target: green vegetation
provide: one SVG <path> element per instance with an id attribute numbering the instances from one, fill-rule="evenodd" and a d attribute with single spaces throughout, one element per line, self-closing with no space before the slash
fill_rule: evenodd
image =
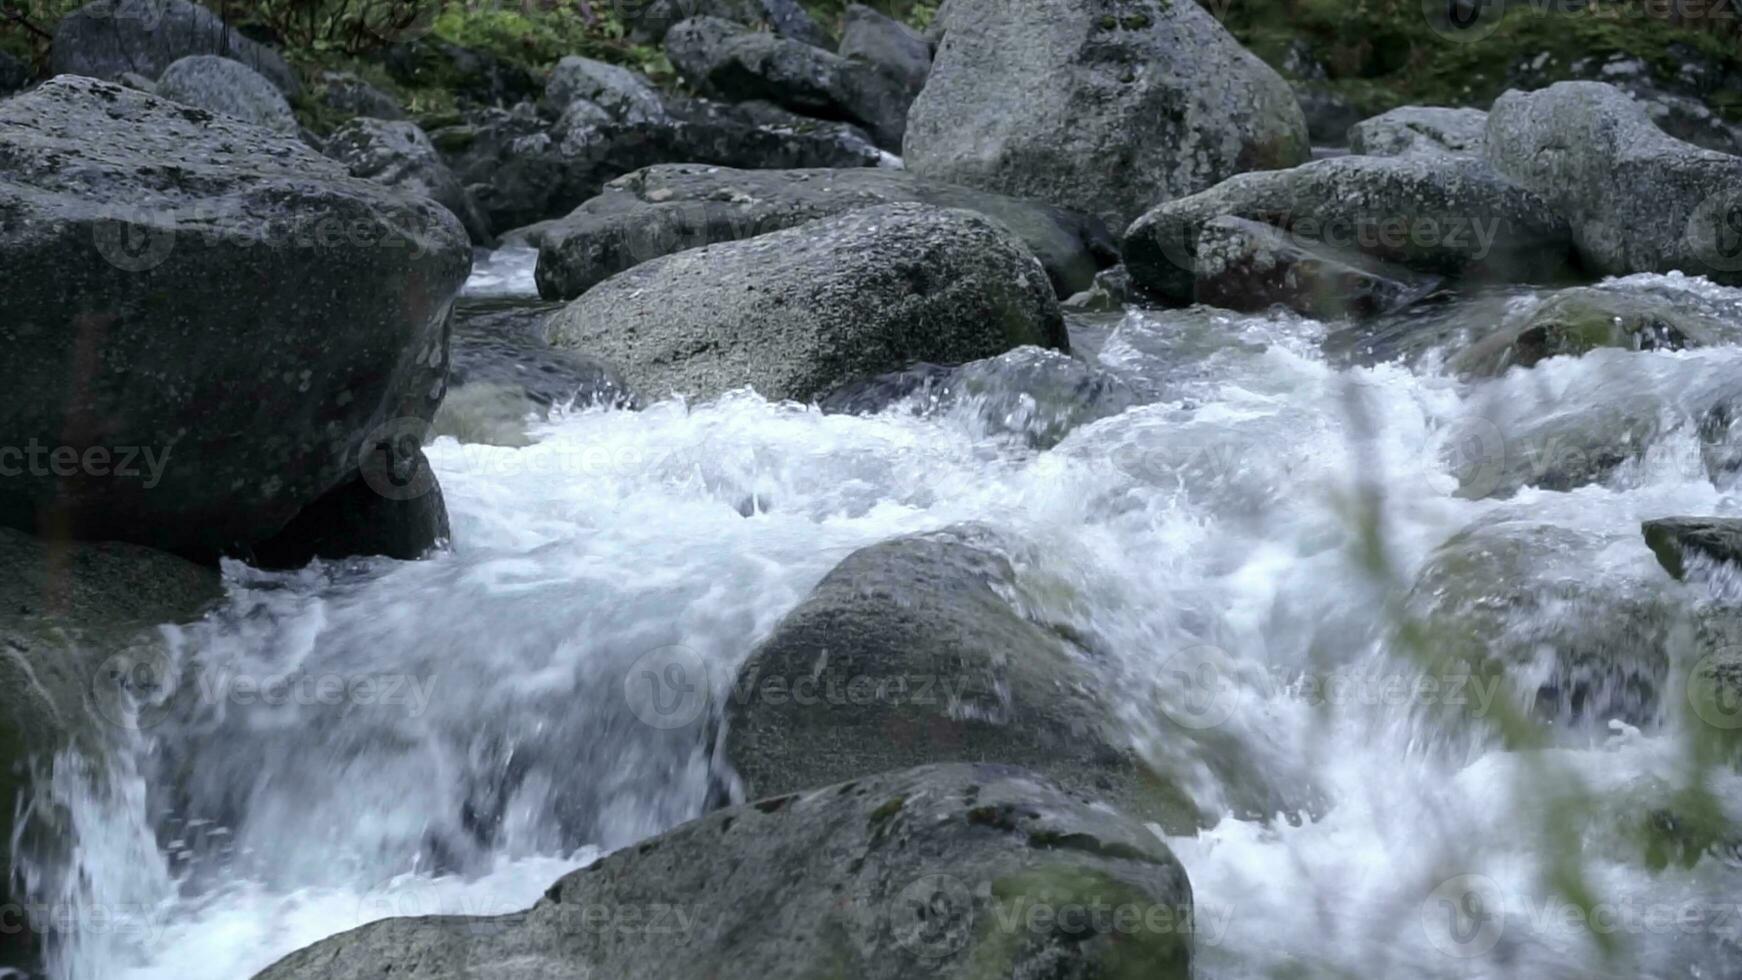
<path id="1" fill-rule="evenodd" d="M 1566 78 L 1573 61 L 1621 52 L 1647 61 L 1664 77 L 1673 77 L 1694 52 L 1729 68 L 1742 67 L 1742 20 L 1712 20 L 1701 26 L 1676 26 L 1648 15 L 1644 5 L 1600 4 L 1579 12 L 1566 12 L 1569 4 L 1545 0 L 1512 6 L 1498 25 L 1478 39 L 1449 37 L 1431 26 L 1420 0 L 1200 0 L 1238 39 L 1280 70 L 1296 45 L 1326 69 L 1330 87 L 1368 114 L 1407 104 L 1484 105 L 1505 90 L 1509 70 L 1547 54 L 1539 73 L 1549 79 Z M 1714 99 L 1720 111 L 1742 110 L 1742 92 Z"/>
<path id="2" fill-rule="evenodd" d="M 380 63 L 379 52 L 395 43 L 426 36 L 481 51 L 541 75 L 565 55 L 576 54 L 637 69 L 661 85 L 676 85 L 675 72 L 659 46 L 631 41 L 622 0 L 202 0 L 209 7 L 252 36 L 273 38 L 291 63 L 313 84 L 296 107 L 301 121 L 317 133 L 330 132 L 344 117 L 321 104 L 318 77 L 324 71 L 346 71 L 396 96 L 416 118 L 449 112 L 455 107 L 453 93 L 438 86 L 408 87 L 390 78 Z M 0 48 L 46 71 L 49 40 L 57 20 L 89 0 L 0 0 Z M 923 29 L 936 13 L 937 0 L 867 0 L 868 5 Z M 805 6 L 827 27 L 837 33 L 849 0 L 805 0 Z"/>

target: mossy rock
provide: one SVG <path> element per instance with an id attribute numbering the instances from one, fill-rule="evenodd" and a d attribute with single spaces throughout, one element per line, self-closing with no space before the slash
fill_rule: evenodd
<path id="1" fill-rule="evenodd" d="M 1193 905 L 1190 881 L 1166 844 L 1139 821 L 1089 802 L 1026 770 L 1008 766 L 951 764 L 885 773 L 716 811 L 564 877 L 529 911 L 495 918 L 439 917 L 384 920 L 322 941 L 269 967 L 256 980 L 450 980 L 457 976 L 494 976 L 511 963 L 519 976 L 707 978 L 711 980 L 989 980 L 994 977 L 1183 980 L 1191 975 Z M 665 928 L 614 929 L 620 910 L 679 912 L 661 920 Z"/>
<path id="2" fill-rule="evenodd" d="M 1591 287 L 1577 287 L 1556 293 L 1521 318 L 1477 342 L 1454 360 L 1454 368 L 1465 375 L 1495 376 L 1514 366 L 1529 368 L 1552 356 L 1579 356 L 1604 347 L 1631 350 L 1674 350 L 1718 344 L 1725 330 L 1722 324 L 1658 295 Z"/>
<path id="3" fill-rule="evenodd" d="M 1597 555 L 1623 538 L 1591 534 L 1502 512 L 1453 536 L 1435 551 L 1416 579 L 1406 601 L 1411 617 L 1403 637 L 1421 669 L 1446 683 L 1460 683 L 1467 694 L 1458 710 L 1510 744 L 1529 743 L 1549 727 L 1596 730 L 1612 719 L 1644 727 L 1656 725 L 1665 714 L 1677 606 L 1657 583 L 1617 576 L 1594 578 Z"/>

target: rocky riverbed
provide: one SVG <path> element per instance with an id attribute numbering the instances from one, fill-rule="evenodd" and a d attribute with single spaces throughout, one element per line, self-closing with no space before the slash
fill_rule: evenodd
<path id="1" fill-rule="evenodd" d="M 1601 80 L 1511 90 L 1489 105 L 1403 107 L 1354 125 L 1346 156 L 1312 152 L 1304 92 L 1243 48 L 1203 6 L 1154 0 L 949 0 L 924 31 L 862 6 L 821 20 L 795 0 L 716 0 L 639 6 L 623 29 L 665 53 L 679 84 L 572 53 L 541 74 L 414 32 L 381 55 L 393 73 L 454 85 L 457 109 L 433 115 L 355 77 L 316 72 L 186 0 L 96 0 L 59 21 L 47 65 L 0 98 L 0 341 L 10 353 L 0 423 L 0 756 L 9 874 L 0 905 L 0 975 L 61 980 L 541 977 L 1727 977 L 1742 971 L 1742 586 L 1742 223 L 1742 156 L 1685 139 L 1657 105 Z M 346 118 L 316 133 L 310 99 Z"/>

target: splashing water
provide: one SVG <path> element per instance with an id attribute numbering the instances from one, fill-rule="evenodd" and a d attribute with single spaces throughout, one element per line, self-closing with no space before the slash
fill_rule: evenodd
<path id="1" fill-rule="evenodd" d="M 563 872 L 697 815 L 732 792 L 704 725 L 652 724 L 628 682 L 635 664 L 677 649 L 705 664 L 714 711 L 747 653 L 843 556 L 888 537 L 978 520 L 1018 535 L 1020 605 L 1087 638 L 1135 748 L 1192 794 L 1210 827 L 1170 840 L 1196 890 L 1200 977 L 1727 977 L 1742 971 L 1742 871 L 1722 847 L 1652 869 L 1634 834 L 1690 783 L 1685 710 L 1637 728 L 1599 717 L 1525 745 L 1460 714 L 1426 710 L 1392 613 L 1437 548 L 1474 523 L 1526 520 L 1564 530 L 1588 550 L 1526 558 L 1576 564 L 1584 588 L 1599 595 L 1641 592 L 1686 611 L 1706 600 L 1701 587 L 1670 582 L 1639 541 L 1639 521 L 1669 514 L 1736 514 L 1739 504 L 1708 471 L 1700 419 L 1742 369 L 1742 349 L 1598 353 L 1468 384 L 1421 365 L 1338 366 L 1321 353 L 1324 325 L 1282 314 L 1241 316 L 1197 309 L 1078 323 L 1079 348 L 1140 393 L 1139 406 L 1083 426 L 1044 452 L 967 405 L 942 413 L 840 417 L 739 392 L 702 405 L 669 400 L 640 411 L 557 412 L 522 449 L 437 442 L 429 450 L 451 510 L 455 551 L 423 562 L 355 561 L 272 575 L 227 565 L 228 602 L 203 622 L 169 633 L 188 682 L 138 719 L 140 731 L 102 779 L 69 756 L 42 790 L 75 818 L 77 885 L 61 896 L 83 922 L 120 909 L 115 928 L 79 928 L 54 945 L 55 977 L 236 979 L 322 937 L 386 915 L 491 914 L 527 907 Z M 1549 415 L 1610 412 L 1647 421 L 1617 437 L 1627 458 L 1582 487 L 1472 500 L 1457 448 L 1475 425 L 1515 448 Z M 1557 852 L 1575 853 L 1592 902 L 1576 908 L 1546 883 Z M 1742 303 L 1742 293 L 1671 277 L 1635 277 L 1614 287 L 1696 289 L 1711 302 Z M 1731 821 L 1742 817 L 1742 785 L 1729 773 L 1710 783 Z M 1661 702 L 1674 706 L 1691 651 L 1676 645 Z M 1526 694 L 1473 687 L 1513 709 L 1533 709 Z M 1384 548 L 1380 564 L 1362 546 L 1368 517 Z"/>

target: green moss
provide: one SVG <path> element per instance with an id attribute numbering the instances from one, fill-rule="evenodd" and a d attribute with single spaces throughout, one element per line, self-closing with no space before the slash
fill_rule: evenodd
<path id="1" fill-rule="evenodd" d="M 1044 864 L 998 878 L 991 885 L 992 907 L 976 920 L 970 977 L 1009 977 L 1017 963 L 1044 961 L 1049 950 L 1077 950 L 1089 945 L 1095 947 L 1089 958 L 1098 966 L 1097 976 L 1113 980 L 1182 980 L 1189 975 L 1193 924 L 1189 898 L 1181 908 L 1157 901 L 1135 885 L 1107 872 L 1070 863 Z"/>
<path id="2" fill-rule="evenodd" d="M 1541 73 L 1550 81 L 1569 77 L 1575 60 L 1621 52 L 1646 61 L 1662 75 L 1673 76 L 1683 64 L 1682 44 L 1730 67 L 1742 67 L 1742 47 L 1717 33 L 1670 25 L 1629 7 L 1630 16 L 1620 16 L 1613 4 L 1601 8 L 1608 16 L 1544 11 L 1527 7 L 1510 10 L 1491 34 L 1476 41 L 1446 38 L 1432 29 L 1418 0 L 1242 0 L 1226 5 L 1224 25 L 1259 56 L 1280 69 L 1297 43 L 1327 69 L 1330 79 L 1324 84 L 1364 112 L 1375 113 L 1406 104 L 1484 105 L 1505 90 L 1507 74 L 1516 65 L 1547 54 Z M 1742 93 L 1727 93 L 1712 102 L 1727 114 L 1742 109 Z"/>
<path id="3" fill-rule="evenodd" d="M 898 795 L 886 801 L 871 812 L 868 819 L 868 825 L 874 830 L 887 821 L 900 811 L 904 805 L 906 798 Z"/>

